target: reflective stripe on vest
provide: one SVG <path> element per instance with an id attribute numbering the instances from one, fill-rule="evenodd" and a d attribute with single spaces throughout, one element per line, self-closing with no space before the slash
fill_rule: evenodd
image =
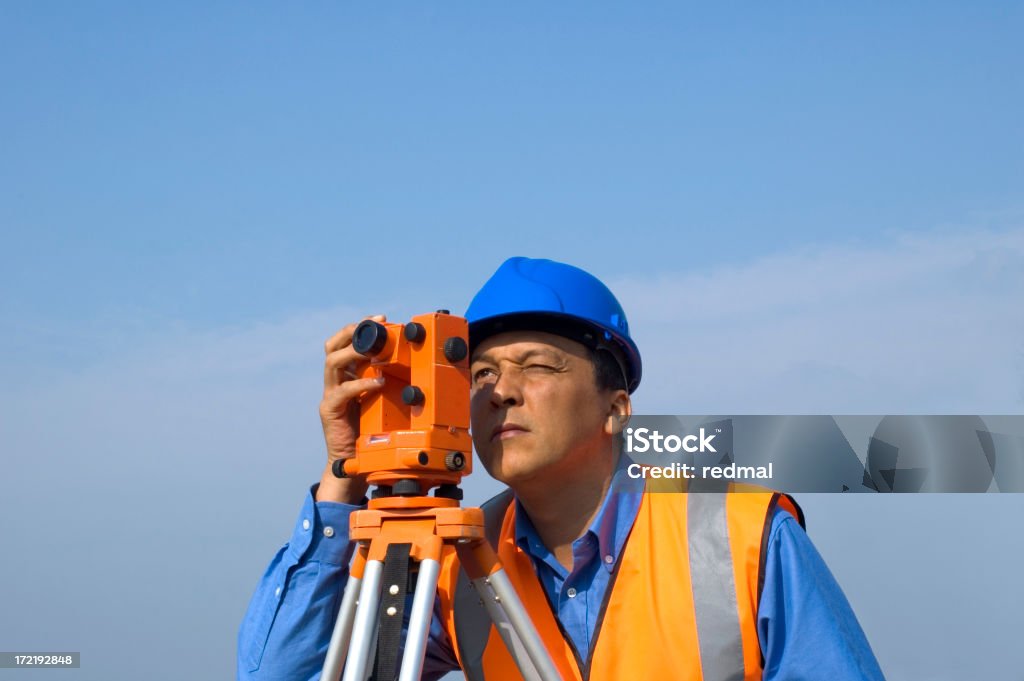
<path id="1" fill-rule="evenodd" d="M 646 495 L 633 532 L 645 539 L 626 543 L 609 587 L 591 647 L 591 662 L 576 660 L 568 643 L 559 635 L 552 614 L 528 559 L 514 545 L 512 495 L 507 491 L 484 505 L 488 538 L 496 548 L 502 543 L 504 562 L 519 561 L 508 572 L 525 603 L 531 600 L 538 629 L 567 679 L 611 678 L 636 668 L 680 664 L 672 669 L 677 677 L 706 681 L 738 681 L 760 677 L 760 655 L 755 628 L 765 541 L 776 503 L 803 520 L 791 498 L 767 492 L 725 494 L 720 492 Z M 531 679 L 532 666 L 513 652 L 510 660 L 499 638 L 492 634 L 491 622 L 470 583 L 461 572 L 448 574 L 451 599 L 442 598 L 442 617 L 456 646 L 467 679 L 478 681 L 521 677 L 510 668 L 514 662 Z M 689 575 L 688 593 L 678 590 L 684 585 L 673 583 L 662 589 L 652 585 L 642 566 L 657 568 L 663 583 L 667 574 Z M 657 640 L 666 654 L 658 656 L 650 649 L 634 652 L 623 639 L 631 635 L 631 641 Z M 619 570 L 628 556 L 627 577 L 623 580 Z M 659 542 L 674 541 L 674 545 L 659 550 Z M 667 600 L 660 595 L 663 591 L 676 594 Z M 616 624 L 611 621 L 620 616 L 629 621 Z M 685 535 L 686 547 L 679 547 L 679 539 Z M 681 621 L 678 627 L 658 623 Z M 613 613 L 607 622 L 601 622 L 610 609 Z M 738 607 L 737 594 L 742 598 L 743 607 Z M 685 515 L 685 525 L 675 525 Z M 496 667 L 495 659 L 507 659 Z"/>
<path id="2" fill-rule="evenodd" d="M 741 681 L 744 677 L 744 662 L 735 584 L 725 510 L 726 495 L 722 493 L 706 492 L 688 494 L 687 530 L 690 571 L 701 663 L 704 678 L 725 681 Z"/>

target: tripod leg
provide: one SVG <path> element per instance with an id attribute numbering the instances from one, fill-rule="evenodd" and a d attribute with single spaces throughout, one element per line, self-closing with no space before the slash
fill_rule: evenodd
<path id="1" fill-rule="evenodd" d="M 373 665 L 372 663 L 375 652 L 378 650 L 379 644 L 380 627 L 375 623 L 372 639 L 369 647 L 370 655 L 367 662 L 366 669 L 366 673 L 363 681 L 367 681 L 373 677 Z"/>
<path id="2" fill-rule="evenodd" d="M 381 561 L 372 560 L 367 562 L 364 570 L 362 587 L 359 593 L 359 600 L 356 609 L 348 655 L 343 677 L 343 681 L 364 681 L 367 675 L 367 669 L 372 652 L 376 629 L 383 565 Z"/>
<path id="3" fill-rule="evenodd" d="M 548 651 L 537 632 L 504 569 L 499 568 L 487 577 L 473 581 L 487 611 L 505 642 L 510 652 L 514 651 L 515 642 L 501 624 L 507 623 L 511 625 L 519 642 L 525 650 L 538 675 L 543 681 L 557 681 L 561 679 Z"/>
<path id="4" fill-rule="evenodd" d="M 507 649 L 513 653 L 513 657 L 518 661 L 523 657 L 514 651 L 525 652 L 516 638 L 514 629 L 491 586 L 487 576 L 472 580 L 472 585 L 477 593 L 498 633 L 505 644 Z M 520 669 L 527 681 L 534 681 L 538 678 L 532 666 L 528 669 Z M 520 663 L 520 667 L 526 666 Z"/>
<path id="5" fill-rule="evenodd" d="M 320 678 L 324 681 L 338 681 L 344 666 L 353 627 L 357 603 L 362 580 L 350 575 L 346 585 Z"/>
<path id="6" fill-rule="evenodd" d="M 525 679 L 549 681 L 559 681 L 561 677 L 547 649 L 533 625 L 526 610 L 491 546 L 485 541 L 456 543 L 456 549 L 462 566 L 481 599 L 494 625 Z"/>
<path id="7" fill-rule="evenodd" d="M 422 672 L 430 624 L 432 619 L 434 602 L 440 570 L 440 563 L 433 559 L 425 559 L 420 562 L 418 577 L 409 619 L 408 629 L 399 679 L 403 681 L 419 681 Z"/>

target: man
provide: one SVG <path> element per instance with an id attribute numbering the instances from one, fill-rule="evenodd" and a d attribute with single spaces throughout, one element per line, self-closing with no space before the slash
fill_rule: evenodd
<path id="1" fill-rule="evenodd" d="M 486 470 L 513 492 L 486 505 L 499 556 L 564 678 L 767 679 L 882 679 L 881 671 L 843 594 L 801 528 L 797 506 L 786 496 L 768 493 L 646 493 L 641 482 L 629 477 L 615 443 L 631 411 L 630 395 L 641 382 L 641 358 L 620 305 L 603 283 L 580 269 L 552 261 L 513 258 L 505 262 L 477 294 L 466 313 L 470 323 L 472 432 L 475 449 Z M 329 458 L 319 486 L 312 487 L 290 542 L 274 557 L 251 603 L 239 636 L 239 679 L 314 679 L 319 674 L 352 551 L 347 539 L 348 515 L 363 502 L 367 486 L 358 479 L 337 479 L 330 470 L 334 460 L 354 455 L 359 397 L 380 389 L 379 379 L 352 380 L 354 365 L 363 359 L 351 346 L 352 324 L 326 342 L 325 388 L 320 410 Z M 515 662 L 457 581 L 457 566 L 450 559 L 442 572 L 423 678 L 436 678 L 460 666 L 471 679 L 518 678 Z"/>

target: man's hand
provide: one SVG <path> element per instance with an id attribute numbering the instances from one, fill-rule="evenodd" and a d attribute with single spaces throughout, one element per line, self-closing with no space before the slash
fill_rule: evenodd
<path id="1" fill-rule="evenodd" d="M 352 346 L 352 339 L 357 323 L 352 323 L 325 342 L 324 394 L 320 406 L 320 415 L 327 448 L 328 459 L 317 494 L 317 501 L 327 501 L 357 504 L 364 498 L 368 486 L 363 478 L 337 478 L 332 471 L 334 461 L 353 457 L 359 432 L 359 397 L 380 389 L 383 384 L 383 378 L 356 379 L 357 362 L 366 361 L 364 356 L 358 354 Z M 385 315 L 375 315 L 367 318 L 383 323 Z"/>

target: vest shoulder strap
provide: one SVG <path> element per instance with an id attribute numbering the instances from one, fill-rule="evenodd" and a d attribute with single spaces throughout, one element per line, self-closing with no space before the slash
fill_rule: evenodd
<path id="1" fill-rule="evenodd" d="M 514 497 L 512 489 L 505 489 L 504 491 L 496 495 L 480 506 L 484 514 L 486 539 L 496 551 L 497 545 L 504 519 L 508 508 Z"/>

